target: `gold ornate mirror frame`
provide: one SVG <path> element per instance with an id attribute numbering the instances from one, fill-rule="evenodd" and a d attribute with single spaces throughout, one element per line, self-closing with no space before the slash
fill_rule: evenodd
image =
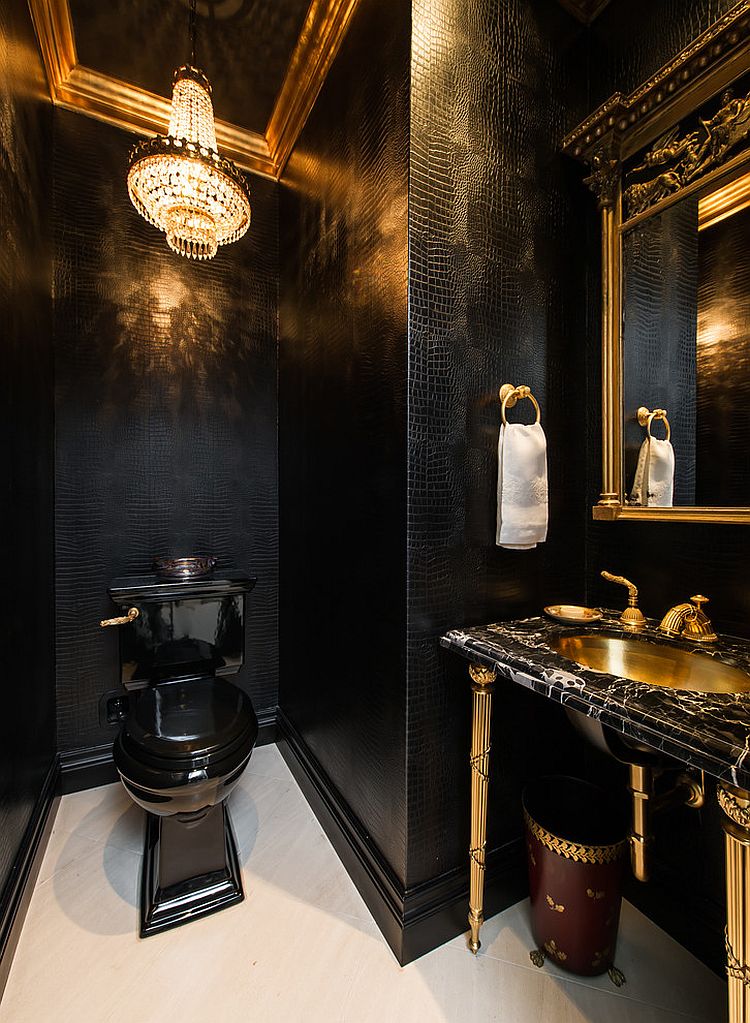
<path id="1" fill-rule="evenodd" d="M 622 232 L 716 179 L 734 175 L 746 177 L 750 155 L 750 96 L 721 95 L 741 76 L 750 71 L 750 0 L 743 0 L 628 97 L 617 92 L 564 139 L 562 151 L 587 165 L 590 174 L 585 180 L 596 196 L 601 216 L 602 285 L 602 493 L 592 512 L 594 519 L 750 523 L 750 507 L 709 507 L 689 506 L 665 508 L 638 507 L 625 503 L 623 458 L 622 305 Z M 653 168 L 652 178 L 624 189 L 623 163 L 650 145 L 641 168 Z M 680 122 L 719 95 L 716 115 L 704 123 L 700 133 L 680 130 Z"/>

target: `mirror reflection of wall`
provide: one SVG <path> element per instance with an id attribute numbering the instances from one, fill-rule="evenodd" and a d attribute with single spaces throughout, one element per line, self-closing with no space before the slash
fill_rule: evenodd
<path id="1" fill-rule="evenodd" d="M 637 411 L 640 406 L 667 410 L 674 453 L 673 505 L 750 506 L 750 204 L 750 173 L 728 183 L 687 197 L 635 225 L 623 235 L 623 424 L 625 489 L 631 504 L 663 503 L 632 487 L 646 430 L 638 423 Z M 653 437 L 664 437 L 663 423 L 652 423 Z"/>
<path id="2" fill-rule="evenodd" d="M 640 450 L 647 433 L 638 423 L 637 411 L 640 406 L 667 409 L 675 460 L 673 504 L 695 505 L 696 455 L 696 346 L 698 295 L 698 200 L 689 198 L 640 223 L 623 238 L 623 283 L 624 451 L 626 493 L 631 494 Z M 652 426 L 653 436 L 665 437 L 661 424 Z M 639 503 L 647 504 L 645 496 Z"/>
<path id="3" fill-rule="evenodd" d="M 699 237 L 699 300 L 698 304 L 696 458 L 698 468 L 695 502 L 704 505 L 748 505 L 750 501 L 750 208 L 746 205 L 701 230 Z M 750 204 L 749 189 L 745 201 Z"/>

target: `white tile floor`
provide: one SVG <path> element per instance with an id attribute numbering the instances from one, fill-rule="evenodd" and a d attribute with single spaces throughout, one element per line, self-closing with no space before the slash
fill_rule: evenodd
<path id="1" fill-rule="evenodd" d="M 211 917 L 141 942 L 136 935 L 136 904 L 143 817 L 118 784 L 64 797 L 32 901 L 0 1011 L 0 1023 L 192 1023 L 272 1020 L 276 1023 L 491 1023 L 675 1023 L 690 1020 L 718 1023 L 725 1018 L 725 985 L 631 906 L 625 906 L 617 963 L 627 976 L 627 986 L 617 991 L 606 977 L 588 981 L 572 979 L 550 964 L 537 971 L 527 958 L 532 943 L 523 902 L 485 924 L 482 953 L 472 958 L 461 937 L 400 970 L 275 747 L 264 747 L 254 752 L 250 767 L 230 801 L 243 864 L 246 901 Z"/>

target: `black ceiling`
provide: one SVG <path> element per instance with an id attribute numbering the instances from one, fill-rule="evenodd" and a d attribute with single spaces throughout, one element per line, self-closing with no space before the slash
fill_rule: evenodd
<path id="1" fill-rule="evenodd" d="M 590 24 L 601 12 L 611 0 L 558 0 L 563 6 L 585 24 Z"/>
<path id="2" fill-rule="evenodd" d="M 197 0 L 197 61 L 212 82 L 214 106 L 217 118 L 263 134 L 301 29 L 311 0 Z M 69 0 L 79 63 L 160 95 L 170 97 L 173 70 L 190 58 L 188 35 L 189 0 Z"/>

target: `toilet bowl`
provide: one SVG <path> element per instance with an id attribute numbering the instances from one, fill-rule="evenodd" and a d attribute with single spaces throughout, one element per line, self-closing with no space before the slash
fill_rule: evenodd
<path id="1" fill-rule="evenodd" d="M 147 811 L 158 816 L 194 813 L 225 800 L 247 765 L 258 733 L 257 720 L 248 696 L 229 682 L 219 678 L 206 677 L 193 680 L 164 682 L 144 691 L 134 702 L 115 743 L 114 759 L 123 784 L 133 799 Z"/>
<path id="2" fill-rule="evenodd" d="M 139 613 L 120 628 L 120 659 L 123 684 L 129 692 L 129 709 L 113 748 L 114 761 L 123 784 L 132 799 L 146 811 L 146 834 L 141 882 L 140 933 L 143 937 L 183 924 L 241 901 L 244 897 L 236 844 L 226 800 L 247 766 L 258 734 L 258 722 L 248 695 L 222 676 L 238 671 L 244 659 L 244 598 L 255 582 L 248 577 L 236 572 L 223 579 L 167 581 L 150 576 L 115 580 L 109 593 L 119 605 L 137 609 Z"/>

